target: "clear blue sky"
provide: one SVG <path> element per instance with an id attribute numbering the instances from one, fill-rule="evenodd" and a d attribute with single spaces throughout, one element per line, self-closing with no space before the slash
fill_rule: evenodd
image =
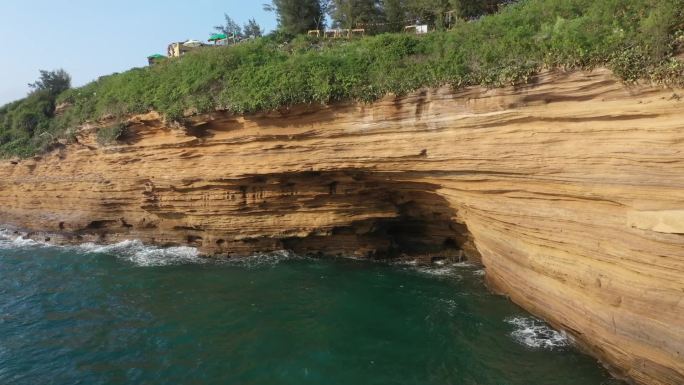
<path id="1" fill-rule="evenodd" d="M 222 24 L 224 11 L 242 25 L 253 16 L 266 32 L 275 29 L 275 15 L 262 11 L 262 4 L 267 0 L 0 0 L 0 35 L 3 39 L 0 66 L 0 105 L 25 96 L 28 91 L 27 84 L 36 80 L 40 69 L 51 69 L 63 68 L 72 75 L 74 86 L 80 86 L 100 76 L 146 65 L 148 55 L 156 53 L 166 54 L 167 43 L 189 39 L 206 40 L 214 25 Z"/>

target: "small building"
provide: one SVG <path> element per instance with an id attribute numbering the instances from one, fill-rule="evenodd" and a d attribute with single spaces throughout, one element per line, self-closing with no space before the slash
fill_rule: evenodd
<path id="1" fill-rule="evenodd" d="M 180 57 L 187 53 L 196 49 L 205 46 L 202 42 L 195 40 L 188 40 L 184 42 L 177 42 L 169 44 L 167 51 L 168 57 Z"/>

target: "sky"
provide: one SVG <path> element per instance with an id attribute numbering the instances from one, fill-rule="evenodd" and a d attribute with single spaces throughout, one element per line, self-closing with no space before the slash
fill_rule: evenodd
<path id="1" fill-rule="evenodd" d="M 261 6 L 267 0 L 0 0 L 0 34 L 3 40 L 0 64 L 0 106 L 25 96 L 29 90 L 27 84 L 37 80 L 40 69 L 51 70 L 62 68 L 71 74 L 73 86 L 81 86 L 101 76 L 147 65 L 147 56 L 157 53 L 166 54 L 167 43 L 189 39 L 206 40 L 215 26 L 224 22 L 223 14 L 227 13 L 242 26 L 253 16 L 266 32 L 276 27 L 275 15 L 264 11 Z"/>

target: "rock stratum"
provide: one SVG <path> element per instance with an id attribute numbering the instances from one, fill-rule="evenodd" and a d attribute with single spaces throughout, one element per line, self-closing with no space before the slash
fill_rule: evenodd
<path id="1" fill-rule="evenodd" d="M 281 249 L 312 253 L 341 254 L 380 258 L 450 256 L 482 261 L 490 287 L 570 334 L 617 375 L 639 384 L 684 384 L 684 104 L 684 91 L 644 86 L 625 86 L 604 69 L 589 73 L 544 72 L 529 86 L 491 90 L 481 88 L 424 90 L 405 97 L 388 97 L 371 105 L 343 104 L 324 107 L 304 107 L 251 116 L 233 116 L 221 113 L 193 117 L 184 127 L 165 125 L 156 113 L 131 118 L 128 132 L 118 145 L 105 147 L 95 144 L 96 125 L 81 129 L 78 143 L 62 146 L 41 157 L 0 164 L 0 222 L 58 242 L 113 242 L 133 238 L 160 245 L 192 245 L 207 254 L 230 255 Z"/>

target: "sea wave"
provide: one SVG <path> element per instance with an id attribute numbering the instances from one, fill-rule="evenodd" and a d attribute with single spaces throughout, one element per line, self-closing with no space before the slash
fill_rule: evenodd
<path id="1" fill-rule="evenodd" d="M 452 266 L 464 269 L 467 269 L 471 271 L 472 275 L 478 277 L 482 277 L 486 275 L 486 270 L 480 265 L 471 262 L 465 261 L 461 262 L 455 263 Z"/>
<path id="2" fill-rule="evenodd" d="M 270 266 L 274 266 L 282 262 L 292 260 L 300 260 L 307 259 L 307 257 L 298 255 L 292 252 L 284 250 L 280 250 L 278 251 L 263 253 L 257 253 L 245 256 L 235 256 L 228 258 L 224 258 L 216 260 L 217 263 L 232 265 L 249 268 Z"/>
<path id="3" fill-rule="evenodd" d="M 415 270 L 422 274 L 426 274 L 438 277 L 446 277 L 460 279 L 463 277 L 459 273 L 458 269 L 451 266 L 425 266 L 423 267 L 416 267 Z"/>
<path id="4" fill-rule="evenodd" d="M 118 243 L 106 245 L 91 243 L 84 243 L 75 247 L 83 252 L 101 254 L 114 254 L 118 257 L 140 266 L 162 266 L 195 263 L 206 263 L 209 259 L 201 257 L 198 250 L 193 247 L 182 246 L 172 247 L 162 247 L 146 245 L 138 240 L 125 240 Z"/>
<path id="5" fill-rule="evenodd" d="M 107 245 L 88 243 L 72 246 L 62 246 L 34 240 L 26 237 L 26 236 L 7 229 L 0 229 L 0 249 L 10 250 L 11 249 L 27 249 L 39 247 L 50 247 L 69 250 L 86 253 L 111 254 L 140 266 L 159 266 L 189 263 L 202 263 L 206 260 L 200 257 L 197 249 L 190 247 L 172 247 L 164 248 L 146 245 L 137 240 L 126 240 L 118 243 Z"/>
<path id="6" fill-rule="evenodd" d="M 126 240 L 112 244 L 85 243 L 71 246 L 62 246 L 34 240 L 8 229 L 0 229 L 0 249 L 27 249 L 39 247 L 52 247 L 90 254 L 109 254 L 139 266 L 162 266 L 188 264 L 226 264 L 245 267 L 273 266 L 283 261 L 304 258 L 288 251 L 278 251 L 266 253 L 257 253 L 245 256 L 226 258 L 210 258 L 201 256 L 197 248 L 185 246 L 167 247 L 162 247 L 145 244 L 139 240 Z"/>
<path id="7" fill-rule="evenodd" d="M 438 277 L 448 277 L 460 279 L 464 277 L 461 275 L 465 272 L 469 272 L 476 276 L 483 276 L 485 272 L 480 265 L 466 261 L 453 263 L 445 260 L 439 260 L 434 262 L 430 265 L 421 265 L 418 260 L 403 260 L 393 263 L 394 265 L 406 267 L 411 270 Z"/>
<path id="8" fill-rule="evenodd" d="M 112 244 L 84 243 L 77 245 L 62 246 L 34 240 L 7 228 L 0 228 L 0 249 L 15 249 L 45 247 L 53 247 L 91 254 L 110 254 L 139 266 L 162 266 L 186 264 L 205 264 L 209 263 L 234 265 L 250 268 L 268 266 L 273 266 L 284 261 L 296 259 L 306 259 L 306 257 L 284 250 L 240 256 L 209 258 L 201 256 L 197 248 L 185 246 L 163 247 L 145 244 L 139 240 L 126 240 Z M 477 266 L 467 262 L 449 263 L 442 260 L 428 266 L 422 266 L 416 261 L 405 261 L 397 262 L 397 265 L 407 266 L 412 270 L 438 277 L 462 279 L 461 273 L 464 269 L 472 270 Z M 472 274 L 478 274 L 476 270 Z"/>
<path id="9" fill-rule="evenodd" d="M 24 235 L 18 234 L 13 231 L 6 229 L 0 229 L 0 249 L 11 249 L 22 248 L 41 247 L 45 247 L 50 245 L 48 243 L 36 241 L 32 239 L 24 237 Z"/>
<path id="10" fill-rule="evenodd" d="M 571 344 L 571 338 L 564 332 L 555 330 L 550 327 L 543 321 L 533 317 L 516 316 L 505 319 L 506 322 L 516 327 L 510 334 L 517 342 L 534 349 L 539 349 L 552 350 L 564 348 Z"/>
<path id="11" fill-rule="evenodd" d="M 475 268 L 477 265 L 467 261 L 463 261 L 461 262 L 453 263 L 452 265 L 453 267 L 466 268 Z"/>

